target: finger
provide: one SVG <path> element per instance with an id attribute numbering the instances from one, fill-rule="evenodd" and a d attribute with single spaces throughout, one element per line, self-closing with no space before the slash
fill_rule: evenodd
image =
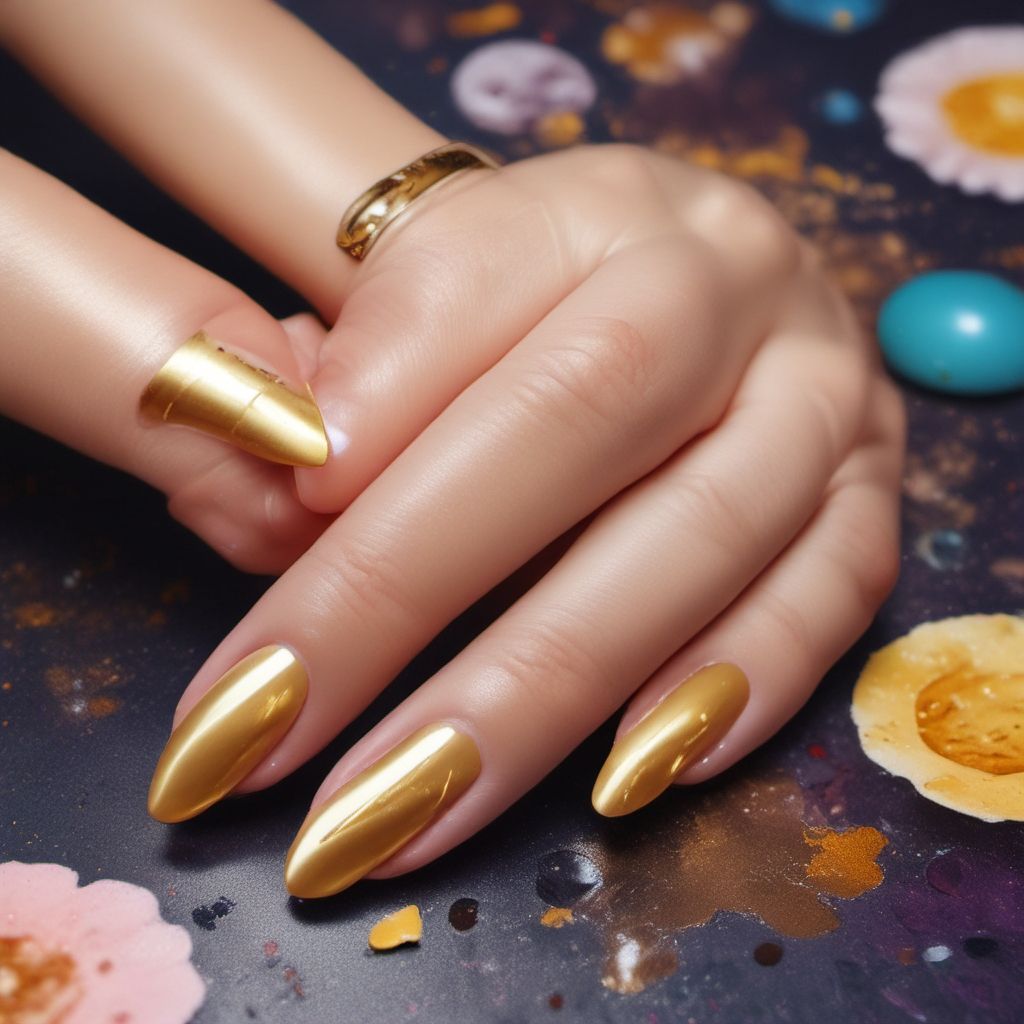
<path id="1" fill-rule="evenodd" d="M 659 464 L 690 437 L 717 420 L 747 355 L 742 345 L 722 341 L 715 273 L 703 249 L 682 247 L 673 241 L 625 251 L 609 260 L 502 361 L 459 397 L 352 505 L 297 564 L 275 584 L 210 658 L 179 704 L 178 723 L 225 671 L 255 650 L 277 643 L 301 654 L 311 682 L 307 706 L 273 755 L 247 779 L 244 789 L 263 787 L 293 770 L 357 714 L 422 646 L 456 615 L 602 503 Z M 681 336 L 678 325 L 683 315 L 688 329 Z"/>
<path id="2" fill-rule="evenodd" d="M 771 566 L 729 610 L 661 668 L 634 698 L 621 721 L 617 736 L 623 736 L 669 693 L 699 667 L 727 659 L 747 668 L 751 686 L 749 704 L 721 741 L 678 776 L 677 782 L 691 784 L 706 780 L 731 766 L 776 733 L 803 705 L 827 671 L 861 635 L 896 582 L 899 570 L 899 484 L 902 473 L 905 425 L 901 398 L 889 382 L 880 379 L 873 392 L 875 430 L 837 472 L 822 510 L 775 565 Z"/>
<path id="3" fill-rule="evenodd" d="M 356 263 L 338 251 L 333 239 L 343 210 L 369 185 L 447 140 L 396 103 L 372 88 L 359 71 L 290 13 L 268 0 L 178 0 L 174 3 L 137 3 L 132 0 L 93 0 L 85 5 L 52 0 L 26 0 L 5 4 L 0 12 L 0 42 L 87 122 L 137 164 L 151 178 L 303 294 L 332 323 Z"/>
<path id="4" fill-rule="evenodd" d="M 814 354 L 792 324 L 755 357 L 735 405 L 723 423 L 602 510 L 561 561 L 525 597 L 409 699 L 345 758 L 324 784 L 314 810 L 292 848 L 286 873 L 289 890 L 300 896 L 324 895 L 348 885 L 424 828 L 382 871 L 391 874 L 423 862 L 474 832 L 547 772 L 690 636 L 721 612 L 789 541 L 813 513 L 836 464 L 857 433 L 861 410 L 855 378 L 867 373 L 859 351 L 819 343 Z M 464 783 L 465 795 L 438 821 L 448 804 L 433 804 L 428 765 L 411 773 L 412 788 L 402 774 L 430 724 L 440 723 L 475 742 L 481 763 L 479 784 Z M 392 819 L 375 804 L 369 815 L 361 806 L 383 777 L 389 799 L 409 805 L 423 793 L 431 800 L 425 820 L 412 809 Z M 826 415 L 815 398 L 853 377 L 854 387 Z M 792 382 L 793 396 L 782 404 L 777 399 L 778 381 Z M 442 756 L 439 779 L 466 762 L 464 756 L 453 766 Z"/>
<path id="5" fill-rule="evenodd" d="M 63 185 L 8 153 L 0 156 L 0 225 L 5 247 L 5 274 L 1 289 L 6 372 L 0 378 L 0 411 L 106 462 L 126 469 L 167 493 L 172 511 L 236 564 L 259 570 L 281 569 L 322 530 L 323 521 L 298 503 L 290 471 L 228 447 L 225 438 L 278 463 L 326 458 L 326 439 L 315 405 L 298 391 L 299 375 L 285 329 L 267 313 L 227 283 L 127 228 Z M 201 331 L 241 357 L 228 356 L 212 345 L 185 341 Z M 291 388 L 272 382 L 249 363 L 292 382 Z M 197 427 L 206 433 L 167 424 L 177 421 Z"/>

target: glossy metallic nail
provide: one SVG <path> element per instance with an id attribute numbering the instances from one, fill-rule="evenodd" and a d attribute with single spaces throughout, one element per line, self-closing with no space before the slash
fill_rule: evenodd
<path id="1" fill-rule="evenodd" d="M 602 816 L 613 817 L 626 815 L 648 804 L 664 791 L 682 770 L 695 762 L 719 742 L 738 717 L 749 697 L 749 684 L 743 672 L 733 664 L 719 663 L 703 668 L 685 680 L 656 706 L 614 745 L 598 776 L 592 795 L 593 806 Z"/>
<path id="2" fill-rule="evenodd" d="M 190 426 L 217 437 L 269 461 L 296 466 L 321 466 L 327 461 L 329 448 L 325 427 L 311 392 L 298 394 L 270 375 L 222 349 L 206 334 L 200 331 L 182 345 L 150 381 L 140 401 L 140 411 L 151 419 Z"/>
<path id="3" fill-rule="evenodd" d="M 482 765 L 474 740 L 447 724 L 433 724 L 418 731 L 340 788 L 328 801 L 312 811 L 293 842 L 285 863 L 285 883 L 290 894 L 305 898 L 325 897 L 344 890 L 394 854 L 459 798 L 478 776 Z"/>
<path id="4" fill-rule="evenodd" d="M 179 822 L 198 815 L 236 787 L 279 743 L 297 718 L 307 694 L 308 682 L 305 669 L 289 649 L 277 645 L 265 647 L 242 659 L 211 687 L 173 732 L 159 760 L 149 789 L 148 808 L 151 816 L 165 823 Z"/>

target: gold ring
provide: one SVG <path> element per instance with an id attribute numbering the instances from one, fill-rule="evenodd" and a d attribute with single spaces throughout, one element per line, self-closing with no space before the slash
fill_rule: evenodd
<path id="1" fill-rule="evenodd" d="M 337 234 L 337 245 L 357 260 L 362 260 L 385 228 L 404 212 L 415 199 L 454 173 L 471 169 L 496 169 L 498 165 L 493 158 L 468 143 L 455 142 L 431 151 L 370 187 L 344 212 Z"/>

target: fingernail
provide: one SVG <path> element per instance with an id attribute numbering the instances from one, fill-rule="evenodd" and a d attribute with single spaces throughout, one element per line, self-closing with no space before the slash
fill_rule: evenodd
<path id="1" fill-rule="evenodd" d="M 292 895 L 304 898 L 325 897 L 344 890 L 394 854 L 448 808 L 467 790 L 482 769 L 479 753 L 473 739 L 446 724 L 433 724 L 415 733 L 339 789 L 327 802 L 312 812 L 300 830 L 288 853 L 285 866 L 285 885 Z"/>
<path id="2" fill-rule="evenodd" d="M 311 393 L 298 394 L 270 375 L 220 348 L 205 332 L 198 332 L 181 346 L 150 381 L 140 401 L 140 411 L 149 418 L 193 427 L 233 444 L 268 461 L 297 466 L 321 467 L 327 460 L 329 448 L 323 420 Z"/>
<path id="3" fill-rule="evenodd" d="M 682 682 L 614 745 L 598 776 L 592 795 L 593 806 L 602 816 L 617 817 L 631 813 L 651 802 L 669 786 L 680 772 L 698 760 L 722 739 L 746 705 L 749 695 L 748 679 L 738 667 L 727 663 L 718 663 L 703 668 Z"/>
<path id="4" fill-rule="evenodd" d="M 215 683 L 174 730 L 157 764 L 149 790 L 148 805 L 150 816 L 167 823 L 179 822 L 198 815 L 234 789 L 277 745 L 292 726 L 306 698 L 308 683 L 305 669 L 289 649 L 277 645 L 265 647 L 242 659 Z"/>

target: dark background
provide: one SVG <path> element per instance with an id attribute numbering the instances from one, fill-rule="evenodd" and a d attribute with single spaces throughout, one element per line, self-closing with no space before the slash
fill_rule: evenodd
<path id="1" fill-rule="evenodd" d="M 471 611 L 420 657 L 383 697 L 328 750 L 273 791 L 215 808 L 196 821 L 168 829 L 145 815 L 145 789 L 178 696 L 206 655 L 269 583 L 231 570 L 167 517 L 159 494 L 11 423 L 0 422 L 0 679 L 0 836 L 0 859 L 58 862 L 78 870 L 83 883 L 105 876 L 142 884 L 158 894 L 166 918 L 190 929 L 209 998 L 195 1021 L 535 1021 L 818 1021 L 824 1008 L 841 1021 L 1020 1021 L 1024 937 L 1003 912 L 1024 891 L 1022 826 L 984 824 L 936 807 L 864 759 L 849 719 L 849 692 L 867 654 L 921 621 L 977 611 L 1020 611 L 1024 603 L 1024 536 L 1024 405 L 1020 397 L 954 402 L 908 390 L 912 427 L 902 581 L 867 636 L 829 675 L 805 711 L 771 743 L 731 775 L 778 769 L 801 781 L 809 804 L 824 802 L 837 775 L 844 779 L 843 809 L 831 824 L 875 825 L 889 837 L 883 886 L 838 909 L 841 928 L 819 940 L 787 941 L 779 965 L 762 967 L 750 955 L 759 942 L 779 939 L 756 919 L 730 914 L 674 937 L 682 967 L 636 996 L 601 987 L 602 939 L 586 922 L 555 932 L 537 924 L 546 904 L 536 892 L 537 859 L 555 850 L 634 843 L 685 818 L 690 794 L 676 791 L 626 824 L 601 821 L 589 809 L 589 788 L 611 740 L 610 724 L 494 825 L 436 864 L 403 879 L 361 885 L 335 899 L 304 905 L 286 897 L 280 879 L 282 857 L 318 783 L 340 753 L 390 706 L 458 650 L 501 601 Z M 763 9 L 736 72 L 765 86 L 775 110 L 810 134 L 814 159 L 894 186 L 891 223 L 924 265 L 993 266 L 993 253 L 1020 242 L 1020 209 L 934 186 L 915 166 L 888 154 L 872 113 L 850 128 L 825 124 L 813 101 L 825 88 L 847 87 L 869 103 L 879 71 L 893 55 L 949 27 L 1021 20 L 1018 2 L 931 3 L 903 0 L 872 28 L 842 38 L 818 34 Z M 148 183 L 58 106 L 10 61 L 0 61 L 2 142 L 134 226 L 236 283 L 279 316 L 302 309 L 301 300 Z M 479 133 L 461 119 L 448 97 L 448 71 L 427 72 L 427 62 L 441 55 L 450 67 L 483 41 L 438 37 L 420 53 L 405 52 L 394 39 L 395 12 L 418 6 L 295 0 L 288 5 L 394 95 L 445 133 L 518 155 L 534 143 Z M 631 138 L 654 143 L 675 115 L 600 56 L 599 39 L 611 17 L 588 4 L 527 4 L 517 36 L 537 37 L 547 30 L 588 65 L 601 86 L 602 108 L 623 114 Z M 993 891 L 979 890 L 970 915 L 937 912 L 924 931 L 909 931 L 899 901 L 920 897 L 923 864 L 951 847 L 993 865 Z M 378 958 L 365 950 L 367 929 L 380 914 L 406 902 L 420 904 L 428 927 L 421 947 Z M 876 229 L 851 207 L 841 207 L 839 223 L 815 228 L 833 242 Z M 447 923 L 448 906 L 462 896 L 479 900 L 479 924 L 459 933 Z M 941 942 L 955 951 L 945 964 L 924 964 L 920 951 Z M 964 942 L 981 934 L 997 944 L 983 957 L 966 954 Z M 222 897 L 236 905 L 220 919 L 192 913 Z M 609 138 L 606 118 L 596 113 L 587 120 L 591 140 Z M 644 917 L 642 878 L 630 897 Z M 895 947 L 914 949 L 914 962 L 898 962 Z M 827 753 L 822 767 L 807 752 L 817 744 Z M 883 296 L 860 296 L 868 310 Z"/>

